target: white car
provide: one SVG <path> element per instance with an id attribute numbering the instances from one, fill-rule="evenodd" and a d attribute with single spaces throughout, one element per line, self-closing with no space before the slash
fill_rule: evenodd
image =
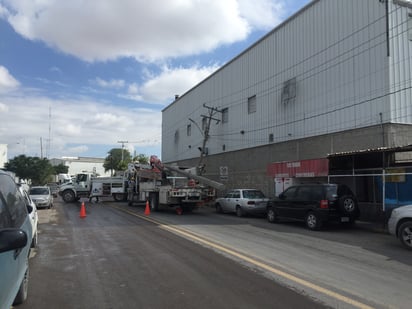
<path id="1" fill-rule="evenodd" d="M 53 196 L 52 196 L 50 188 L 47 186 L 34 186 L 30 188 L 29 195 L 38 208 L 49 208 L 53 207 Z"/>
<path id="2" fill-rule="evenodd" d="M 32 200 L 25 189 L 24 188 L 20 186 L 19 188 L 21 193 L 25 200 L 28 211 L 28 215 L 30 219 L 30 222 L 32 226 L 32 235 L 31 248 L 35 248 L 37 246 L 38 240 L 37 225 L 38 227 L 38 214 L 36 205 Z"/>
<path id="3" fill-rule="evenodd" d="M 406 205 L 393 209 L 390 217 L 388 223 L 388 229 L 389 233 L 396 236 L 400 241 L 407 249 L 412 250 L 412 205 Z"/>
<path id="4" fill-rule="evenodd" d="M 228 192 L 224 197 L 216 199 L 215 203 L 216 211 L 217 213 L 235 212 L 237 216 L 241 217 L 246 214 L 265 214 L 266 212 L 267 204 L 269 200 L 260 190 L 254 189 L 235 189 Z"/>

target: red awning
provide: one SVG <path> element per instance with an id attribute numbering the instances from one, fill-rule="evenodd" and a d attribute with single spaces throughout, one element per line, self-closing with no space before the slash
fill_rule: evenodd
<path id="1" fill-rule="evenodd" d="M 267 166 L 267 175 L 273 177 L 298 177 L 296 178 L 305 177 L 313 177 L 328 176 L 329 168 L 329 159 L 312 159 L 310 160 L 305 160 L 285 162 L 278 162 L 272 163 Z"/>

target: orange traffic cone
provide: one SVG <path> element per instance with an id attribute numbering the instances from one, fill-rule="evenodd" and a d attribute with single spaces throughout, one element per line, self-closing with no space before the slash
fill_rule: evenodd
<path id="1" fill-rule="evenodd" d="M 150 209 L 149 202 L 147 199 L 146 204 L 146 205 L 144 213 L 146 215 L 150 215 Z"/>
<path id="2" fill-rule="evenodd" d="M 80 212 L 80 218 L 84 218 L 86 217 L 86 213 L 85 206 L 84 202 L 82 202 Z"/>

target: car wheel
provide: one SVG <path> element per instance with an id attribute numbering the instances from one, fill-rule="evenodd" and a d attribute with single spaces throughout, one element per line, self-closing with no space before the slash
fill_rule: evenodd
<path id="1" fill-rule="evenodd" d="M 17 294 L 13 303 L 13 305 L 17 305 L 23 303 L 27 298 L 28 287 L 29 277 L 29 269 L 28 267 L 22 281 Z"/>
<path id="2" fill-rule="evenodd" d="M 277 214 L 276 214 L 275 210 L 271 207 L 267 209 L 267 218 L 268 222 L 273 223 L 278 222 Z"/>
<path id="3" fill-rule="evenodd" d="M 244 216 L 244 212 L 242 208 L 239 206 L 237 206 L 236 209 L 236 214 L 238 217 L 242 217 Z"/>
<path id="4" fill-rule="evenodd" d="M 412 221 L 408 221 L 401 224 L 398 230 L 398 237 L 400 241 L 407 249 L 412 250 Z"/>
<path id="5" fill-rule="evenodd" d="M 321 227 L 322 223 L 318 217 L 315 212 L 309 212 L 306 216 L 305 221 L 307 228 L 311 230 L 319 230 Z"/>
<path id="6" fill-rule="evenodd" d="M 342 196 L 339 200 L 339 206 L 342 212 L 347 215 L 353 215 L 355 212 L 357 207 L 354 198 L 350 196 Z"/>
<path id="7" fill-rule="evenodd" d="M 31 248 L 35 248 L 37 246 L 38 240 L 37 231 L 33 237 L 31 245 Z"/>
<path id="8" fill-rule="evenodd" d="M 221 206 L 218 202 L 215 206 L 217 214 L 218 213 L 223 213 L 223 211 Z"/>

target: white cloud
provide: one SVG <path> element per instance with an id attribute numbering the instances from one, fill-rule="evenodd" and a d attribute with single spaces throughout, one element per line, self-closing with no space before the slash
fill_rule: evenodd
<path id="1" fill-rule="evenodd" d="M 238 0 L 240 13 L 248 22 L 251 27 L 254 28 L 268 30 L 273 28 L 281 22 L 281 18 L 285 12 L 285 1 L 261 0 L 257 1 L 245 0 Z"/>
<path id="2" fill-rule="evenodd" d="M 85 145 L 80 145 L 82 146 L 70 147 L 66 149 L 66 154 L 68 155 L 72 154 L 76 156 L 80 156 L 83 153 L 87 152 L 89 149 L 89 147 Z"/>
<path id="3" fill-rule="evenodd" d="M 11 157 L 21 152 L 23 143 L 25 154 L 31 156 L 35 155 L 39 156 L 41 152 L 40 147 L 40 138 L 43 142 L 44 150 L 49 139 L 49 123 L 50 125 L 50 154 L 54 157 L 73 155 L 78 156 L 89 149 L 91 145 L 98 145 L 108 148 L 100 154 L 103 158 L 111 148 L 118 148 L 117 140 L 142 141 L 150 140 L 151 144 L 160 148 L 161 122 L 161 112 L 156 110 L 142 109 L 136 109 L 88 100 L 55 100 L 43 97 L 32 97 L 22 94 L 22 97 L 11 97 L 3 96 L 0 105 L 0 113 L 8 110 L 7 117 L 1 117 L 0 128 L 0 140 L 4 143 L 9 145 L 9 153 Z M 51 116 L 49 119 L 49 106 L 51 111 Z"/>
<path id="4" fill-rule="evenodd" d="M 122 88 L 125 86 L 125 82 L 124 80 L 114 79 L 109 80 L 109 81 L 101 79 L 102 78 L 97 77 L 96 79 L 91 81 L 92 84 L 95 84 L 103 88 L 108 88 L 117 89 Z"/>
<path id="5" fill-rule="evenodd" d="M 8 106 L 2 103 L 0 103 L 0 113 L 4 113 L 8 112 L 9 109 Z"/>
<path id="6" fill-rule="evenodd" d="M 54 1 L 12 0 L 3 0 L 9 9 L 7 14 L 4 6 L 0 9 L 18 34 L 32 40 L 42 40 L 48 45 L 87 61 L 100 61 L 111 60 L 121 57 L 134 57 L 141 61 L 148 61 L 197 54 L 210 51 L 222 45 L 244 40 L 253 28 L 265 29 L 273 27 L 278 22 L 284 0 L 196 0 L 181 0 L 169 1 L 157 0 L 147 1 L 125 0 L 121 1 L 103 0 L 96 1 L 88 0 Z"/>
<path id="7" fill-rule="evenodd" d="M 122 96 L 124 97 L 138 101 L 142 101 L 163 104 L 170 103 L 173 99 L 175 95 L 182 95 L 214 72 L 218 69 L 218 65 L 207 67 L 194 66 L 187 68 L 180 67 L 176 68 L 163 67 L 162 72 L 157 75 L 148 74 L 148 79 L 141 85 L 137 85 L 136 83 L 129 85 L 127 94 Z"/>
<path id="8" fill-rule="evenodd" d="M 1 66 L 0 67 L 0 93 L 4 93 L 15 89 L 19 87 L 20 83 L 13 77 L 5 67 Z"/>

